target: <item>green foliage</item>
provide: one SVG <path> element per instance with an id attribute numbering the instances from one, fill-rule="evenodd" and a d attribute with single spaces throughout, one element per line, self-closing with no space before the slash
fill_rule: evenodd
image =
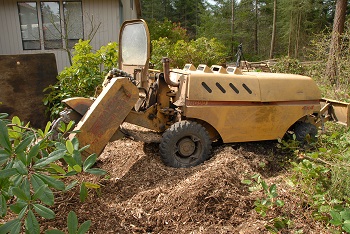
<path id="1" fill-rule="evenodd" d="M 268 185 L 265 180 L 262 179 L 260 174 L 256 174 L 251 177 L 251 179 L 247 179 L 242 181 L 243 184 L 249 185 L 249 192 L 259 191 L 263 191 L 264 196 L 255 200 L 254 204 L 255 208 L 255 211 L 263 217 L 266 217 L 268 211 L 283 207 L 284 205 L 284 201 L 277 199 L 278 195 L 277 188 L 276 184 Z M 291 220 L 287 218 L 283 217 L 276 217 L 269 221 L 269 225 L 264 226 L 269 232 L 274 233 L 279 233 L 280 230 L 287 228 L 291 225 Z"/>
<path id="2" fill-rule="evenodd" d="M 91 222 L 90 220 L 86 221 L 79 227 L 78 223 L 78 219 L 75 213 L 76 212 L 71 211 L 68 215 L 67 221 L 68 233 L 69 234 L 82 234 L 87 233 L 89 228 L 90 228 Z M 61 231 L 56 229 L 51 229 L 53 230 L 48 230 L 44 233 L 47 234 L 63 234 L 65 233 Z"/>
<path id="3" fill-rule="evenodd" d="M 261 191 L 261 189 L 264 193 L 264 197 L 260 199 L 257 199 L 254 203 L 256 212 L 260 214 L 263 218 L 267 215 L 267 211 L 276 207 L 280 207 L 284 206 L 284 202 L 281 200 L 277 199 L 278 196 L 276 183 L 270 186 L 262 179 L 260 174 L 257 174 L 252 176 L 252 180 L 245 180 L 241 182 L 248 185 L 250 185 L 249 190 L 249 191 L 253 192 L 254 191 Z"/>
<path id="4" fill-rule="evenodd" d="M 278 60 L 276 64 L 271 67 L 271 71 L 276 73 L 280 73 L 299 74 L 304 74 L 304 70 L 303 67 L 300 62 L 296 59 L 291 58 L 287 56 L 279 59 Z"/>
<path id="5" fill-rule="evenodd" d="M 149 28 L 151 40 L 157 40 L 161 38 L 168 38 L 171 42 L 175 43 L 179 40 L 183 40 L 187 41 L 188 37 L 185 29 L 180 26 L 180 23 L 174 23 L 167 19 L 166 18 L 163 22 L 152 20 L 151 20 L 147 22 Z"/>
<path id="6" fill-rule="evenodd" d="M 326 65 L 328 60 L 329 48 L 331 37 L 331 33 L 329 30 L 323 31 L 315 36 L 311 42 L 311 47 L 309 51 L 309 59 L 316 62 L 309 65 L 307 71 L 309 76 L 311 76 L 316 79 L 316 80 L 321 87 L 322 92 L 324 96 L 337 100 L 340 100 L 348 102 L 350 101 L 350 68 L 348 64 L 350 63 L 350 52 L 349 48 L 350 32 L 350 19 L 348 19 L 345 24 L 344 32 L 341 36 L 340 47 L 340 54 L 338 55 L 339 59 L 336 59 L 337 67 L 336 77 L 337 83 L 336 88 L 332 85 L 328 77 L 325 76 Z"/>
<path id="7" fill-rule="evenodd" d="M 151 59 L 151 63 L 154 64 L 156 69 L 161 69 L 162 67 L 161 61 L 162 57 L 169 57 L 171 60 L 171 67 L 183 68 L 186 63 L 191 63 L 196 66 L 200 64 L 206 64 L 210 66 L 214 64 L 221 64 L 225 62 L 226 55 L 225 52 L 225 47 L 215 39 L 200 38 L 196 40 L 192 40 L 188 42 L 182 40 L 178 41 L 174 44 L 167 38 L 159 38 L 159 40 L 152 41 L 153 49 Z"/>
<path id="8" fill-rule="evenodd" d="M 73 123 L 66 125 L 63 122 L 59 128 L 64 131 L 58 134 L 58 140 L 51 140 L 52 133 L 50 121 L 44 130 L 30 128 L 28 124 L 24 125 L 18 117 L 13 117 L 12 120 L 5 119 L 6 115 L 1 115 L 0 124 L 0 187 L 1 191 L 0 198 L 0 213 L 1 217 L 6 217 L 9 208 L 18 217 L 0 226 L 0 233 L 20 233 L 22 229 L 26 229 L 26 233 L 40 233 L 40 227 L 38 217 L 46 219 L 55 219 L 55 212 L 50 208 L 54 203 L 55 194 L 65 192 L 77 185 L 79 181 L 70 179 L 79 173 L 83 173 L 101 175 L 106 174 L 102 169 L 92 168 L 96 161 L 96 155 L 91 155 L 84 161 L 82 157 L 82 153 L 86 147 L 80 148 L 79 143 L 77 139 L 67 140 L 62 137 L 73 127 Z M 82 224 L 80 231 L 70 232 L 68 233 L 85 233 L 88 228 L 89 224 Z M 87 194 L 85 193 L 80 197 L 86 198 Z M 86 182 L 81 184 L 81 187 L 85 186 Z M 97 184 L 93 188 L 100 188 Z"/>
<path id="9" fill-rule="evenodd" d="M 329 222 L 331 224 L 332 224 L 337 227 L 341 227 L 344 232 L 350 233 L 350 208 L 346 208 L 340 207 L 341 208 L 331 210 L 330 213 L 330 214 L 332 218 Z"/>
<path id="10" fill-rule="evenodd" d="M 44 91 L 48 92 L 44 99 L 44 104 L 47 105 L 49 111 L 52 119 L 56 118 L 63 109 L 62 100 L 72 97 L 89 97 L 94 96 L 96 87 L 101 84 L 106 73 L 117 64 L 118 58 L 118 47 L 117 43 L 110 43 L 106 46 L 101 47 L 98 51 L 94 52 L 89 40 L 80 40 L 74 47 L 74 51 L 72 61 L 72 66 L 66 68 L 57 76 L 58 82 L 54 85 L 47 87 Z"/>
<path id="11" fill-rule="evenodd" d="M 328 123 L 325 127 L 329 130 L 320 136 L 315 148 L 311 151 L 302 152 L 292 147 L 290 148 L 298 157 L 298 161 L 292 163 L 293 169 L 293 173 L 291 177 L 291 181 L 295 189 L 296 196 L 300 197 L 313 212 L 313 218 L 333 225 L 337 228 L 342 228 L 343 231 L 350 233 L 348 228 L 350 222 L 348 214 L 349 210 L 350 192 L 350 153 L 349 146 L 350 132 L 346 129 L 334 124 Z M 289 147 L 286 143 L 284 147 Z"/>

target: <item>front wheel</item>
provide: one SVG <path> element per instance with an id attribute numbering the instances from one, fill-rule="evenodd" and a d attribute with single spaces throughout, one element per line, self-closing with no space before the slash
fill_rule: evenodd
<path id="1" fill-rule="evenodd" d="M 164 132 L 160 145 L 160 153 L 162 161 L 167 165 L 173 167 L 179 168 L 183 168 L 195 166 L 200 164 L 206 160 L 210 157 L 211 145 L 211 141 L 208 133 L 205 128 L 201 125 L 195 122 L 189 121 L 182 121 L 174 124 L 168 129 Z"/>

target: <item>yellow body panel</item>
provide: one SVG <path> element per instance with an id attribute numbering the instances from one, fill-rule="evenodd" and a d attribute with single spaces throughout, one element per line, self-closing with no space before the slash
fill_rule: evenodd
<path id="1" fill-rule="evenodd" d="M 224 143 L 233 142 L 241 142 L 252 141 L 269 140 L 281 138 L 285 134 L 289 127 L 302 117 L 313 113 L 315 110 L 320 109 L 320 102 L 285 103 L 267 104 L 266 105 L 257 103 L 222 103 L 194 102 L 188 101 L 185 109 L 186 117 L 191 118 L 200 119 L 206 121 L 218 131 Z"/>
<path id="2" fill-rule="evenodd" d="M 86 151 L 90 154 L 95 153 L 99 155 L 111 138 L 116 132 L 121 124 L 129 113 L 136 102 L 138 98 L 138 88 L 134 85 L 126 78 L 113 78 L 93 103 L 74 130 L 80 130 L 80 132 L 75 134 L 76 133 L 70 135 L 70 140 L 76 135 L 81 145 L 91 145 Z"/>
<path id="3" fill-rule="evenodd" d="M 238 74 L 231 73 L 227 74 L 191 72 L 186 71 L 187 82 L 186 99 L 183 107 L 183 115 L 190 119 L 198 119 L 206 122 L 216 129 L 225 143 L 230 142 L 240 142 L 276 139 L 282 137 L 286 132 L 295 122 L 304 117 L 319 112 L 321 107 L 320 103 L 321 93 L 313 80 L 308 77 L 295 75 L 249 72 Z"/>

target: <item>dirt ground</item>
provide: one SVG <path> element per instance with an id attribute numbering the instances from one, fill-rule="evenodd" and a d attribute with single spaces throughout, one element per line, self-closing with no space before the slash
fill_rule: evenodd
<path id="1" fill-rule="evenodd" d="M 49 227 L 63 229 L 66 225 L 66 218 L 69 211 L 74 210 L 79 218 L 80 223 L 90 219 L 92 223 L 89 233 L 262 233 L 269 233 L 265 226 L 273 226 L 274 218 L 283 217 L 289 220 L 289 226 L 282 229 L 279 233 L 327 233 L 323 226 L 311 218 L 311 213 L 301 200 L 293 192 L 293 188 L 286 181 L 288 174 L 286 163 L 290 157 L 279 150 L 275 141 L 228 144 L 213 147 L 212 158 L 203 164 L 193 168 L 183 169 L 177 169 L 164 166 L 160 159 L 157 143 L 150 143 L 138 142 L 128 139 L 118 140 L 107 145 L 96 166 L 107 171 L 107 175 L 102 178 L 82 177 L 81 180 L 97 182 L 103 187 L 97 192 L 91 192 L 89 197 L 85 203 L 79 202 L 79 191 L 75 190 L 57 198 L 55 205 L 56 219 L 44 222 L 45 229 Z M 268 211 L 266 218 L 259 215 L 254 209 L 254 201 L 265 196 L 262 191 L 248 192 L 248 186 L 242 183 L 242 179 L 248 179 L 256 173 L 260 173 L 263 179 L 270 185 L 276 183 L 280 199 L 286 203 L 282 208 L 273 208 Z"/>

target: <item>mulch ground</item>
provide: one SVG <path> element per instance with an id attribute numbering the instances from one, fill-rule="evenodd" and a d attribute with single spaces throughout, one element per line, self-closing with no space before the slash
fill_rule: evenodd
<path id="1" fill-rule="evenodd" d="M 74 210 L 79 218 L 80 223 L 90 219 L 92 223 L 89 233 L 245 233 L 269 233 L 266 226 L 272 226 L 275 218 L 282 217 L 288 220 L 288 225 L 278 233 L 328 233 L 322 224 L 318 223 L 311 218 L 311 212 L 293 192 L 294 188 L 287 184 L 288 172 L 285 168 L 289 156 L 278 150 L 276 141 L 257 142 L 233 144 L 227 144 L 213 147 L 212 158 L 199 166 L 185 169 L 176 169 L 165 166 L 160 159 L 157 143 L 149 143 L 139 142 L 128 139 L 108 143 L 96 166 L 107 171 L 107 175 L 101 178 L 89 176 L 81 176 L 79 180 L 93 182 L 101 184 L 101 189 L 97 191 L 91 191 L 88 200 L 82 204 L 79 200 L 79 193 L 78 189 L 69 192 L 57 198 L 54 209 L 57 216 L 55 220 L 43 221 L 44 228 L 59 228 L 63 230 L 66 226 L 66 218 L 69 211 Z M 262 217 L 254 209 L 254 202 L 259 198 L 264 198 L 263 191 L 250 192 L 247 185 L 240 182 L 258 173 L 269 184 L 277 184 L 279 199 L 284 201 L 285 205 L 280 208 L 272 208 L 268 210 L 266 217 Z"/>

